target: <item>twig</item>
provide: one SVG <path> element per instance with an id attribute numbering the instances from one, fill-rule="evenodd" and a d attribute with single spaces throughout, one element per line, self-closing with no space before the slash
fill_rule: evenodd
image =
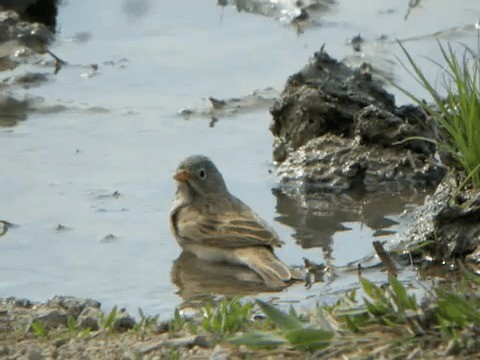
<path id="1" fill-rule="evenodd" d="M 62 67 L 62 66 L 67 64 L 67 62 L 61 59 L 50 51 L 51 50 L 47 50 L 47 52 L 54 60 L 55 68 L 55 72 L 53 73 L 57 74 L 60 70 Z"/>
<path id="2" fill-rule="evenodd" d="M 389 273 L 394 276 L 397 276 L 397 270 L 392 259 L 388 253 L 385 250 L 381 242 L 379 241 L 373 241 L 373 246 L 377 254 L 381 260 L 387 271 Z"/>

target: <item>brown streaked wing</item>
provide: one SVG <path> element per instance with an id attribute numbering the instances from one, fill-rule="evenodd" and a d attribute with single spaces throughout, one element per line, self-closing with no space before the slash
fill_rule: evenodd
<path id="1" fill-rule="evenodd" d="M 237 247 L 254 246 L 281 246 L 282 242 L 278 238 L 277 234 L 259 219 L 250 212 L 224 213 L 211 218 L 203 216 L 197 216 L 194 221 L 190 221 L 182 222 L 179 228 L 179 235 L 193 242 L 202 243 L 206 245 L 231 248 Z"/>

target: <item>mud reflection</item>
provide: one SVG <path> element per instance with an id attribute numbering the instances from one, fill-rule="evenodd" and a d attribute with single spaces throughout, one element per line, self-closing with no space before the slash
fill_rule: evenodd
<path id="1" fill-rule="evenodd" d="M 171 277 L 172 281 L 179 289 L 178 294 L 185 300 L 192 300 L 206 297 L 213 295 L 246 295 L 272 291 L 272 289 L 267 287 L 256 273 L 248 268 L 243 266 L 220 263 L 207 262 L 191 254 L 183 252 L 174 262 L 171 271 Z"/>
<path id="2" fill-rule="evenodd" d="M 27 114 L 31 108 L 32 99 L 16 99 L 15 97 L 8 95 L 0 96 L 0 127 L 10 127 L 15 126 L 18 122 L 27 119 Z"/>
<path id="3" fill-rule="evenodd" d="M 393 233 L 392 228 L 399 223 L 388 216 L 398 216 L 408 207 L 422 204 L 427 193 L 398 194 L 385 195 L 344 194 L 340 195 L 328 194 L 312 197 L 295 196 L 287 195 L 278 189 L 273 192 L 277 199 L 276 211 L 279 215 L 276 220 L 296 230 L 293 236 L 302 248 L 320 247 L 327 253 L 331 251 L 333 242 L 333 235 L 340 231 L 351 230 L 343 225 L 344 223 L 359 222 L 375 231 L 374 236 L 381 236 Z"/>
<path id="4" fill-rule="evenodd" d="M 149 11 L 151 7 L 151 1 L 149 0 L 126 0 L 123 2 L 122 9 L 123 11 L 128 17 L 133 19 L 140 18 L 146 15 Z"/>

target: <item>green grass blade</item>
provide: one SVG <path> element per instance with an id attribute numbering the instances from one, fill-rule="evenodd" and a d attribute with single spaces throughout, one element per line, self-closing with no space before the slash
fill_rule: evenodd
<path id="1" fill-rule="evenodd" d="M 275 323 L 278 327 L 284 330 L 289 330 L 300 329 L 303 325 L 298 318 L 290 315 L 279 310 L 273 306 L 267 303 L 260 300 L 255 300 L 258 305 L 268 318 L 270 320 Z"/>
<path id="2" fill-rule="evenodd" d="M 112 309 L 110 313 L 108 315 L 104 323 L 104 328 L 108 329 L 109 328 L 112 326 L 117 314 L 117 306 L 115 305 Z"/>
<path id="3" fill-rule="evenodd" d="M 389 283 L 393 290 L 395 295 L 394 300 L 399 308 L 405 309 L 418 310 L 416 305 L 409 296 L 405 288 L 401 282 L 393 275 L 389 274 Z"/>
<path id="4" fill-rule="evenodd" d="M 329 340 L 333 338 L 334 334 L 328 331 L 320 329 L 306 328 L 301 329 L 285 331 L 283 335 L 292 345 L 300 349 L 311 351 L 312 350 L 324 347 L 330 344 Z"/>
<path id="5" fill-rule="evenodd" d="M 39 337 L 45 337 L 48 335 L 48 331 L 44 325 L 41 321 L 33 321 L 31 325 L 31 327 L 35 335 Z"/>

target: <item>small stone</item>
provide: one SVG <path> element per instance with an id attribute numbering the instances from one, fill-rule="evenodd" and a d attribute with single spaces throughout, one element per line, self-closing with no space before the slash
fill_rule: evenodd
<path id="1" fill-rule="evenodd" d="M 82 319 L 78 324 L 79 329 L 83 330 L 90 329 L 91 331 L 95 331 L 99 330 L 99 325 L 97 319 L 90 317 L 86 317 Z"/>
<path id="2" fill-rule="evenodd" d="M 115 241 L 119 238 L 113 234 L 109 234 L 105 236 L 100 240 L 100 242 L 107 243 Z"/>
<path id="3" fill-rule="evenodd" d="M 158 334 L 164 333 L 169 331 L 170 330 L 170 326 L 169 322 L 165 321 L 163 321 L 156 325 L 154 332 Z"/>
<path id="4" fill-rule="evenodd" d="M 131 316 L 127 315 L 127 316 L 120 317 L 114 320 L 113 324 L 112 325 L 113 330 L 117 332 L 124 332 L 133 328 L 136 324 L 136 322 Z"/>
<path id="5" fill-rule="evenodd" d="M 101 312 L 98 308 L 90 307 L 86 307 L 81 313 L 78 317 L 77 321 L 78 325 L 79 328 L 83 330 L 85 329 L 89 329 L 93 331 L 95 331 L 99 330 L 99 325 L 98 320 L 100 316 Z"/>
<path id="6" fill-rule="evenodd" d="M 87 298 L 79 298 L 68 296 L 55 296 L 45 303 L 47 307 L 53 307 L 57 306 L 67 310 L 68 314 L 76 318 L 77 318 L 84 309 L 88 307 L 99 309 L 101 305 L 100 302 Z"/>
<path id="7" fill-rule="evenodd" d="M 67 226 L 62 224 L 58 224 L 55 230 L 57 232 L 61 232 L 71 230 L 71 228 Z"/>
<path id="8" fill-rule="evenodd" d="M 30 308 L 34 305 L 33 304 L 30 300 L 26 299 L 20 299 L 12 297 L 10 297 L 6 299 L 5 298 L 4 303 L 7 304 L 12 305 L 16 307 L 26 308 Z"/>

